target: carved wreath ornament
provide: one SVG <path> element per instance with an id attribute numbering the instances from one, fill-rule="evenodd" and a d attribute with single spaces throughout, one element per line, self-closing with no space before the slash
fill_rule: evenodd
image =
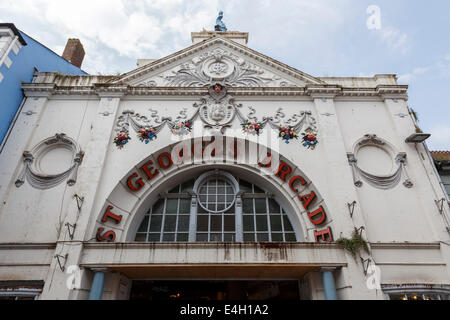
<path id="1" fill-rule="evenodd" d="M 243 133 L 251 135 L 259 135 L 267 125 L 278 132 L 280 138 L 287 144 L 293 139 L 298 139 L 299 134 L 302 130 L 302 145 L 307 148 L 313 150 L 318 143 L 316 121 L 312 116 L 311 111 L 303 111 L 293 114 L 288 120 L 280 107 L 274 117 L 265 117 L 260 121 L 255 116 L 256 110 L 252 107 L 248 107 L 250 112 L 245 118 L 241 112 L 242 104 L 236 104 L 232 96 L 228 94 L 227 89 L 223 84 L 217 83 L 209 88 L 208 95 L 202 97 L 200 103 L 193 103 L 196 111 L 191 118 L 187 119 L 187 109 L 183 109 L 173 121 L 171 117 L 160 117 L 157 110 L 149 109 L 151 113 L 150 117 L 144 116 L 131 110 L 125 110 L 118 119 L 116 126 L 117 135 L 113 141 L 120 150 L 131 140 L 130 129 L 136 133 L 138 140 L 147 144 L 158 137 L 158 133 L 167 125 L 173 135 L 186 135 L 191 132 L 194 121 L 198 118 L 203 122 L 205 128 L 218 130 L 223 134 L 226 128 L 230 127 L 234 118 L 238 117 L 242 127 Z"/>
<path id="2" fill-rule="evenodd" d="M 215 49 L 203 53 L 189 61 L 182 64 L 176 70 L 172 70 L 167 74 L 159 76 L 152 80 L 147 80 L 138 84 L 141 86 L 156 86 L 158 81 L 160 86 L 181 87 L 200 87 L 209 86 L 219 82 L 227 86 L 240 87 L 262 87 L 274 82 L 276 86 L 295 86 L 294 84 L 266 71 L 258 66 L 245 60 L 241 57 L 236 55 L 229 50 L 219 49 Z"/>
<path id="3" fill-rule="evenodd" d="M 376 136 L 375 134 L 366 134 L 356 145 L 353 153 L 348 153 L 348 161 L 352 169 L 354 181 L 354 185 L 359 188 L 363 186 L 363 181 L 376 188 L 385 190 L 393 188 L 401 182 L 407 188 L 413 187 L 413 184 L 409 178 L 406 168 L 406 153 L 396 153 L 395 149 L 390 144 Z M 394 172 L 385 175 L 373 174 L 365 171 L 359 167 L 357 158 L 359 149 L 367 146 L 375 146 L 385 151 L 392 156 L 396 154 L 394 161 L 398 165 Z"/>
<path id="4" fill-rule="evenodd" d="M 84 153 L 80 149 L 77 143 L 72 139 L 63 134 L 57 134 L 53 137 L 47 138 L 34 147 L 31 152 L 26 150 L 23 154 L 24 167 L 15 183 L 16 187 L 21 187 L 26 181 L 35 188 L 40 189 L 49 189 L 58 185 L 66 179 L 69 186 L 73 186 L 76 182 L 78 168 L 83 159 Z M 43 171 L 41 167 L 41 162 L 44 161 L 44 156 L 50 152 L 58 152 L 58 149 L 65 149 L 72 152 L 72 163 L 68 169 L 60 173 L 54 174 L 49 174 Z"/>

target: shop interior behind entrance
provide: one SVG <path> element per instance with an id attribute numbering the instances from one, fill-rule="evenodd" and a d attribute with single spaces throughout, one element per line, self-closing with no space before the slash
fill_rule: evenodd
<path id="1" fill-rule="evenodd" d="M 233 300 L 265 300 L 269 301 L 290 300 L 301 300 L 301 295 L 300 290 L 299 281 L 295 280 L 277 280 L 273 281 L 269 280 L 250 281 L 242 280 L 206 280 L 174 281 L 152 280 L 133 280 L 130 296 L 130 300 L 147 300 L 162 301 L 173 300 L 210 301 Z"/>

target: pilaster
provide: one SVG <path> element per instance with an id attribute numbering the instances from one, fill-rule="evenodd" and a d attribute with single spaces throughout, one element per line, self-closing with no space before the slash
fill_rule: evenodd
<path id="1" fill-rule="evenodd" d="M 80 210 L 76 205 L 69 207 L 64 222 L 64 226 L 68 223 L 72 225 L 76 224 L 76 228 L 73 232 L 73 238 L 70 237 L 67 229 L 63 229 L 56 247 L 55 255 L 63 256 L 67 257 L 65 261 L 65 266 L 75 265 L 79 265 L 83 249 L 83 242 L 92 240 L 89 234 L 86 233 L 89 228 L 90 222 L 95 220 L 97 212 L 92 212 L 95 202 L 98 185 L 101 180 L 103 169 L 107 154 L 108 147 L 112 140 L 114 132 L 113 130 L 118 108 L 122 95 L 115 91 L 108 94 L 108 92 L 99 92 L 100 100 L 97 109 L 96 115 L 91 124 L 91 136 L 89 142 L 84 148 L 85 155 L 82 164 L 79 168 L 78 177 L 78 181 L 74 188 L 73 192 L 84 199 Z M 79 292 L 69 289 L 66 283 L 69 275 L 60 269 L 57 259 L 53 259 L 45 284 L 41 299 L 77 299 Z M 112 116 L 103 116 L 104 112 L 109 112 Z"/>
<path id="2" fill-rule="evenodd" d="M 22 105 L 17 112 L 17 117 L 10 130 L 9 134 L 5 139 L 0 152 L 0 163 L 2 163 L 0 170 L 0 181 L 2 181 L 0 188 L 0 211 L 2 210 L 5 199 L 9 190 L 14 190 L 14 182 L 23 163 L 22 158 L 23 152 L 31 147 L 30 141 L 35 130 L 39 124 L 39 121 L 44 111 L 49 98 L 51 95 L 51 90 L 44 93 L 46 94 L 25 91 L 25 97 Z M 17 146 L 21 146 L 19 149 Z"/>
<path id="3" fill-rule="evenodd" d="M 324 173 L 327 177 L 330 186 L 343 186 L 340 188 L 334 188 L 331 190 L 326 190 L 326 196 L 324 195 L 330 215 L 333 220 L 333 237 L 335 241 L 341 236 L 350 237 L 355 228 L 365 227 L 365 223 L 363 218 L 361 204 L 357 192 L 353 183 L 353 178 L 351 168 L 348 163 L 347 152 L 338 120 L 336 107 L 334 101 L 334 96 L 340 89 L 330 90 L 333 88 L 328 88 L 328 90 L 321 91 L 315 90 L 310 94 L 314 101 L 318 116 L 318 122 L 320 126 L 319 139 L 327 165 L 324 169 Z M 351 285 L 352 291 L 344 290 L 344 296 L 339 295 L 339 299 L 354 299 L 358 298 L 375 299 L 375 292 L 371 292 L 365 285 L 363 268 L 358 261 L 354 260 L 350 254 L 346 252 L 346 256 L 348 260 L 348 266 L 342 269 L 337 275 L 336 280 L 336 286 L 339 294 L 341 288 L 345 288 Z M 348 205 L 351 202 L 356 201 L 356 207 L 351 217 Z M 366 240 L 370 241 L 370 235 L 364 234 Z"/>

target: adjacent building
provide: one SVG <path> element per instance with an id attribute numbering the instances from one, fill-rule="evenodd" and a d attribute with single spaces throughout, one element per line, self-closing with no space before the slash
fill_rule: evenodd
<path id="1" fill-rule="evenodd" d="M 0 146 L 7 135 L 9 129 L 16 116 L 24 97 L 21 86 L 23 82 L 27 83 L 32 81 L 35 71 L 42 72 L 57 72 L 62 74 L 81 75 L 86 75 L 86 73 L 80 69 L 82 61 L 84 57 L 84 51 L 79 40 L 70 39 L 65 54 L 61 57 L 46 47 L 23 32 L 17 29 L 14 24 L 8 23 L 0 23 L 0 109 L 2 113 L 0 120 Z M 72 57 L 76 57 L 73 64 L 69 61 Z"/>
<path id="2" fill-rule="evenodd" d="M 445 195 L 424 142 L 420 140 L 408 106 L 407 86 L 398 84 L 395 75 L 384 74 L 371 77 L 319 77 L 305 73 L 247 47 L 248 33 L 233 31 L 204 31 L 192 34 L 193 45 L 160 59 L 141 59 L 139 68 L 117 76 L 69 75 L 53 72 L 39 72 L 22 86 L 25 96 L 23 107 L 0 156 L 0 296 L 10 298 L 65 299 L 194 299 L 198 300 L 273 299 L 450 299 L 449 203 L 438 203 Z"/>

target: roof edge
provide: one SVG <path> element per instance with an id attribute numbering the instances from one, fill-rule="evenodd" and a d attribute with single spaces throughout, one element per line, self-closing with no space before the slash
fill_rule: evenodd
<path id="1" fill-rule="evenodd" d="M 27 44 L 23 37 L 22 36 L 20 32 L 15 26 L 13 23 L 0 23 L 0 27 L 5 27 L 10 28 L 13 32 L 18 38 L 20 42 L 23 46 L 26 46 Z"/>

